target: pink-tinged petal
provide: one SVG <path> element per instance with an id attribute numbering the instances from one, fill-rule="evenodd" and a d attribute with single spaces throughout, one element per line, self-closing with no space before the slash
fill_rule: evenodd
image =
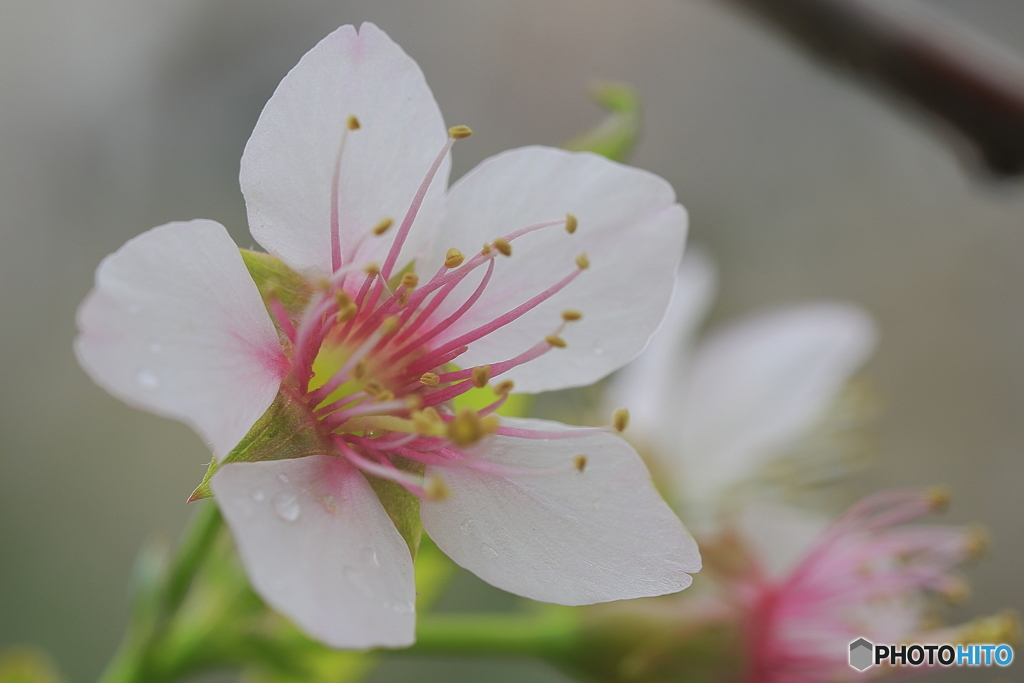
<path id="1" fill-rule="evenodd" d="M 369 236 L 357 256 L 359 262 L 382 262 L 400 223 L 426 173 L 448 139 L 441 113 L 417 64 L 379 28 L 367 22 L 357 32 L 353 26 L 343 26 L 324 38 L 286 75 L 264 109 L 242 156 L 240 182 L 246 201 L 251 233 L 263 247 L 306 276 L 327 275 L 332 267 L 331 223 L 332 186 L 337 159 L 350 115 L 357 117 L 361 127 L 346 134 L 338 179 L 338 213 L 342 258 L 350 263 L 357 242 L 384 218 L 392 218 L 397 225 L 384 237 Z M 399 265 L 411 258 L 436 226 L 449 168 L 446 159 L 426 196 Z"/>
<path id="2" fill-rule="evenodd" d="M 566 309 L 582 311 L 583 319 L 569 325 L 561 335 L 568 344 L 507 373 L 520 391 L 533 392 L 590 384 L 638 355 L 665 315 L 687 230 L 687 217 L 668 182 L 648 172 L 627 167 L 590 153 L 572 153 L 550 148 L 530 147 L 506 152 L 484 161 L 452 187 L 435 246 L 439 251 L 429 263 L 437 263 L 446 249 L 454 246 L 468 254 L 479 252 L 482 243 L 541 222 L 562 220 L 568 212 L 578 218 L 578 231 L 571 235 L 559 224 L 514 239 L 512 257 L 498 257 L 491 283 L 475 306 L 447 334 L 452 339 L 513 309 L 576 270 L 575 257 L 586 252 L 591 266 L 559 292 L 515 321 L 472 344 L 469 351 L 457 361 L 463 367 L 511 359 L 556 330 Z M 466 299 L 480 278 L 472 275 L 450 296 L 440 316 Z"/>
<path id="3" fill-rule="evenodd" d="M 313 456 L 305 458 L 224 465 L 212 479 L 212 488 L 233 535 L 253 586 L 270 605 L 296 622 L 307 633 L 333 647 L 352 649 L 409 646 L 414 640 L 415 618 L 413 564 L 408 548 L 365 478 L 345 459 L 328 456 Z"/>
<path id="4" fill-rule="evenodd" d="M 686 379 L 686 366 L 692 351 L 691 346 L 694 335 L 712 302 L 716 286 L 716 269 L 714 261 L 705 250 L 688 246 L 677 275 L 673 299 L 664 321 L 641 355 L 615 375 L 609 384 L 607 394 L 610 408 L 627 407 L 630 412 L 631 433 L 653 441 L 668 452 L 674 451 L 677 434 L 675 427 Z"/>
<path id="5" fill-rule="evenodd" d="M 756 555 L 768 577 L 774 580 L 780 580 L 791 571 L 829 524 L 829 519 L 817 513 L 774 501 L 764 500 L 754 500 L 744 505 L 736 514 L 735 524 Z"/>
<path id="6" fill-rule="evenodd" d="M 868 358 L 876 343 L 876 329 L 869 315 L 856 306 L 838 303 L 804 305 L 747 318 L 708 337 L 699 347 L 692 363 L 679 418 L 679 441 L 688 503 L 709 501 L 726 486 L 750 474 L 768 458 L 794 442 L 820 419 L 853 373 Z"/>
<path id="7" fill-rule="evenodd" d="M 426 532 L 451 559 L 491 584 L 524 597 L 561 604 L 575 605 L 666 594 L 687 588 L 702 564 L 695 542 L 655 490 L 642 460 L 624 440 L 607 433 L 590 431 L 571 438 L 551 439 L 527 439 L 498 436 L 475 457 L 494 466 L 536 471 L 528 474 L 501 475 L 467 467 L 427 467 L 427 476 L 442 476 L 451 492 L 446 500 L 421 502 L 421 516 Z M 573 429 L 555 422 L 507 419 L 502 423 L 510 427 L 549 431 Z M 588 458 L 582 473 L 573 468 L 574 459 L 581 454 Z"/>
<path id="8" fill-rule="evenodd" d="M 74 345 L 80 364 L 96 383 L 130 405 L 187 423 L 200 434 L 219 458 L 230 451 L 271 404 L 277 393 L 285 362 L 274 327 L 238 250 L 224 228 L 214 221 L 197 220 L 166 224 L 135 237 L 105 259 L 97 270 L 95 287 L 80 307 L 77 316 L 79 335 Z"/>

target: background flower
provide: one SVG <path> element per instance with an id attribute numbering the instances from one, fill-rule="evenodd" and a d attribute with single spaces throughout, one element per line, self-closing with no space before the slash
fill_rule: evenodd
<path id="1" fill-rule="evenodd" d="M 667 476 L 668 495 L 689 519 L 708 525 L 723 504 L 722 497 L 730 488 L 752 478 L 771 458 L 780 456 L 811 431 L 831 407 L 855 370 L 864 362 L 875 346 L 876 331 L 869 315 L 854 305 L 832 302 L 808 303 L 756 313 L 724 326 L 695 342 L 696 332 L 711 303 L 715 288 L 715 266 L 707 252 L 690 248 L 678 274 L 675 299 L 663 325 L 644 353 L 611 380 L 608 404 L 629 406 L 632 418 L 631 437 L 648 446 L 656 468 Z"/>

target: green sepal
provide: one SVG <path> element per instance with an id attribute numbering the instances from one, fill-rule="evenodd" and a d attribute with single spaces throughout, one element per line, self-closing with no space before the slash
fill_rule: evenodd
<path id="1" fill-rule="evenodd" d="M 296 323 L 312 297 L 313 289 L 305 279 L 286 265 L 279 259 L 269 254 L 240 248 L 242 258 L 264 301 L 268 306 L 271 299 L 279 300 L 294 325 Z"/>
<path id="2" fill-rule="evenodd" d="M 408 545 L 412 558 L 415 560 L 423 534 L 423 530 L 420 518 L 420 506 L 419 499 L 403 487 L 395 482 L 367 475 L 368 480 L 395 526 Z M 392 461 L 399 470 L 422 476 L 425 469 L 424 464 L 396 456 Z"/>
<path id="3" fill-rule="evenodd" d="M 317 429 L 316 421 L 307 408 L 293 399 L 284 392 L 279 392 L 273 403 L 232 451 L 220 461 L 212 460 L 201 483 L 189 498 L 189 502 L 213 496 L 208 483 L 221 465 L 236 462 L 249 462 L 297 458 L 332 453 L 335 447 Z"/>
<path id="4" fill-rule="evenodd" d="M 599 124 L 566 143 L 563 148 L 572 151 L 589 151 L 599 154 L 615 161 L 624 162 L 629 158 L 639 139 L 641 131 L 641 102 L 636 92 L 626 84 L 611 82 L 597 82 L 591 86 L 591 97 L 596 103 L 609 112 L 608 116 Z"/>

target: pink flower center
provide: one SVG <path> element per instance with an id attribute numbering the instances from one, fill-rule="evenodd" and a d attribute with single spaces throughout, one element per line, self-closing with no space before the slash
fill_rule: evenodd
<path id="1" fill-rule="evenodd" d="M 358 252 L 364 241 L 382 236 L 394 224 L 387 218 L 367 232 L 347 260 L 342 253 L 338 217 L 338 178 L 345 137 L 360 126 L 353 116 L 346 128 L 335 168 L 331 215 L 332 277 L 318 285 L 296 328 L 278 302 L 270 302 L 280 329 L 292 344 L 290 367 L 284 386 L 305 404 L 340 454 L 365 472 L 397 482 L 420 497 L 442 497 L 446 490 L 441 479 L 424 480 L 422 466 L 466 466 L 500 475 L 524 474 L 474 457 L 474 445 L 489 434 L 526 438 L 561 438 L 570 432 L 547 432 L 501 427 L 493 413 L 505 402 L 513 384 L 506 380 L 493 387 L 497 400 L 481 410 L 453 410 L 450 401 L 474 388 L 482 388 L 508 371 L 565 344 L 559 335 L 566 325 L 582 317 L 578 311 L 565 311 L 552 333 L 512 358 L 489 365 L 461 369 L 454 364 L 469 346 L 525 315 L 570 284 L 590 264 L 582 253 L 575 264 L 540 293 L 510 309 L 479 316 L 480 300 L 491 281 L 496 259 L 511 257 L 513 242 L 530 233 L 559 225 L 574 233 L 577 219 L 570 215 L 521 228 L 494 240 L 468 259 L 457 249 L 448 249 L 444 264 L 423 284 L 411 265 L 396 274 L 396 265 L 427 191 L 455 139 L 468 136 L 468 129 L 456 126 L 423 180 L 398 228 L 383 265 L 358 263 Z M 489 320 L 455 337 L 446 333 L 472 313 L 474 319 Z M 550 472 L 584 468 L 584 455 Z M 477 278 L 475 287 L 456 288 L 469 278 Z M 445 303 L 451 312 L 443 315 L 438 312 Z"/>

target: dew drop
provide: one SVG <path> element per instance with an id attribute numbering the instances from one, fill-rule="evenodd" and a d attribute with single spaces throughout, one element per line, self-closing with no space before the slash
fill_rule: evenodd
<path id="1" fill-rule="evenodd" d="M 483 554 L 489 559 L 497 559 L 498 555 L 497 551 L 492 547 L 488 545 L 483 545 L 482 550 Z"/>
<path id="2" fill-rule="evenodd" d="M 475 528 L 475 521 L 471 519 L 468 519 L 459 524 L 459 528 L 461 532 L 464 536 L 469 536 L 474 532 Z"/>
<path id="3" fill-rule="evenodd" d="M 415 607 L 414 603 L 410 602 L 400 602 L 392 604 L 385 603 L 385 606 L 389 606 L 394 612 L 405 614 L 414 612 Z"/>
<path id="4" fill-rule="evenodd" d="M 253 500 L 256 502 L 263 502 L 265 499 L 265 493 L 261 490 L 256 490 L 253 494 Z"/>
<path id="5" fill-rule="evenodd" d="M 362 554 L 365 564 L 374 568 L 380 567 L 380 563 L 378 559 L 376 551 L 373 548 L 367 547 L 362 549 Z"/>
<path id="6" fill-rule="evenodd" d="M 366 596 L 372 595 L 372 590 L 364 577 L 354 568 L 346 565 L 343 570 L 343 576 L 348 582 Z"/>
<path id="7" fill-rule="evenodd" d="M 280 493 L 274 497 L 273 503 L 275 511 L 282 520 L 289 522 L 294 522 L 299 518 L 301 511 L 296 495 L 289 493 Z"/>
<path id="8" fill-rule="evenodd" d="M 137 383 L 145 389 L 154 390 L 160 387 L 160 379 L 151 370 L 142 370 L 137 373 L 135 378 Z"/>
<path id="9" fill-rule="evenodd" d="M 283 473 L 279 473 L 277 476 L 278 481 L 284 484 L 290 483 L 289 482 L 289 480 L 288 476 Z"/>

